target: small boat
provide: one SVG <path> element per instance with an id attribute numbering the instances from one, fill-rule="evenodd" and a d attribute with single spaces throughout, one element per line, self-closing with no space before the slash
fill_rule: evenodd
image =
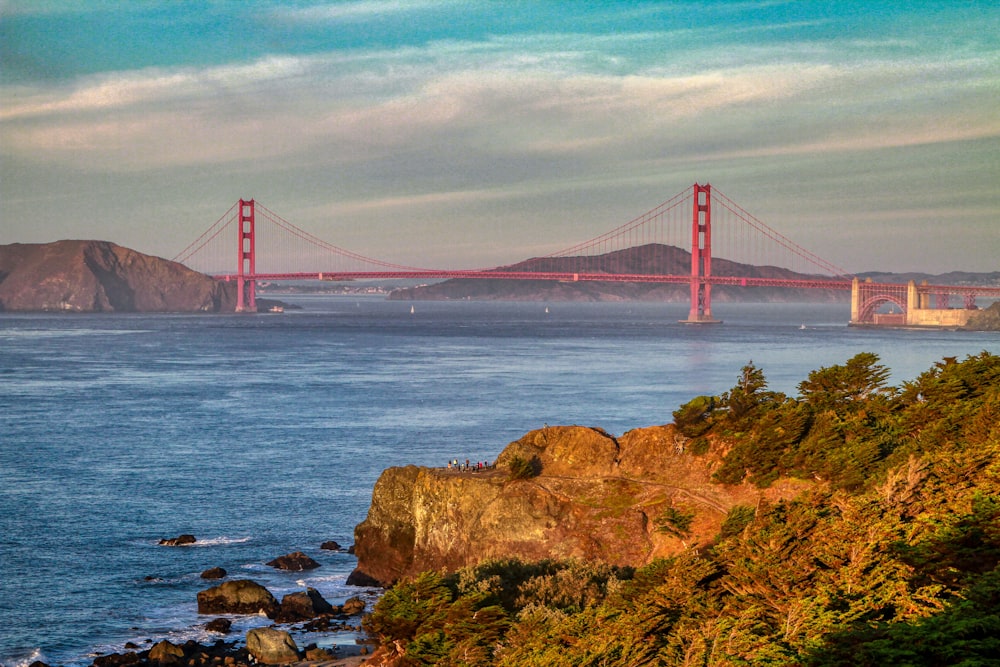
<path id="1" fill-rule="evenodd" d="M 805 330 L 808 328 L 803 324 L 798 328 L 801 330 Z"/>
<path id="2" fill-rule="evenodd" d="M 549 313 L 549 309 L 546 305 L 544 313 L 545 311 L 545 313 Z"/>
<path id="3" fill-rule="evenodd" d="M 414 314 L 415 310 L 414 306 L 412 305 L 411 304 L 410 313 L 413 314 Z"/>
<path id="4" fill-rule="evenodd" d="M 269 308 L 269 312 L 276 313 L 282 313 L 285 311 L 284 310 L 283 306 L 277 305 L 276 305 Z"/>

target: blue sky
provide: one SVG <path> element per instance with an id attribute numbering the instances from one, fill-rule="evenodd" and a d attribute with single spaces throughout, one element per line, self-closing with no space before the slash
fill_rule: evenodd
<path id="1" fill-rule="evenodd" d="M 97 237 L 170 258 L 242 197 L 255 197 L 283 217 L 329 241 L 366 255 L 416 265 L 464 268 L 494 265 L 552 252 L 621 224 L 695 183 L 709 182 L 772 227 L 847 270 L 1000 271 L 1000 11 L 994 2 L 478 2 L 362 0 L 348 2 L 0 0 L 0 244 Z"/>

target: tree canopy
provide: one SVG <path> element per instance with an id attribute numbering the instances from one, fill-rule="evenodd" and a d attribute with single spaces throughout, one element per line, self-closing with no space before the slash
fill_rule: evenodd
<path id="1" fill-rule="evenodd" d="M 749 482 L 763 486 L 789 474 L 814 480 L 809 489 L 792 500 L 757 506 L 734 506 L 713 543 L 633 570 L 614 568 L 598 563 L 493 561 L 452 574 L 428 573 L 388 590 L 365 622 L 366 629 L 397 656 L 400 665 L 564 666 L 720 665 L 1000 665 L 1000 357 L 984 353 L 959 361 L 948 358 L 898 389 L 887 385 L 888 372 L 873 354 L 858 355 L 844 364 L 811 372 L 794 399 L 768 390 L 765 376 L 751 364 L 743 369 L 733 389 L 717 397 L 699 397 L 674 412 L 680 431 L 704 442 L 720 463 L 715 478 L 722 483 Z M 683 530 L 683 517 L 666 516 L 661 529 Z"/>

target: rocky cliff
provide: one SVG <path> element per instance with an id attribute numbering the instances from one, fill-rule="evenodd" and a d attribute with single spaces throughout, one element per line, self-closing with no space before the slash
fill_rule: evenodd
<path id="1" fill-rule="evenodd" d="M 0 246 L 0 310 L 15 311 L 122 312 L 208 312 L 233 311 L 235 304 L 235 284 L 222 283 L 175 262 L 147 255 L 103 241 L 66 240 L 45 244 L 15 244 Z"/>
<path id="2" fill-rule="evenodd" d="M 616 439 L 598 429 L 577 426 L 551 427 L 531 432 L 509 445 L 498 458 L 495 469 L 477 471 L 400 467 L 387 469 L 376 483 L 368 516 L 355 530 L 355 548 L 359 563 L 351 581 L 387 584 L 425 570 L 455 569 L 490 559 L 514 557 L 529 560 L 548 558 L 578 558 L 618 565 L 637 565 L 708 542 L 718 532 L 729 510 L 736 505 L 756 505 L 762 496 L 787 497 L 801 491 L 801 483 L 787 481 L 762 491 L 747 485 L 731 486 L 712 483 L 711 472 L 718 459 L 686 453 L 687 440 L 672 425 L 635 429 Z M 520 479 L 514 472 L 528 462 L 535 470 Z"/>
<path id="3" fill-rule="evenodd" d="M 1000 300 L 992 304 L 988 307 L 972 314 L 968 322 L 964 328 L 969 330 L 984 331 L 1000 331 Z"/>

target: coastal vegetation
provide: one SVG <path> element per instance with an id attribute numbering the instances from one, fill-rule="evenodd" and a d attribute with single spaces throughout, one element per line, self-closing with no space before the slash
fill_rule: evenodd
<path id="1" fill-rule="evenodd" d="M 694 456 L 712 460 L 716 482 L 765 488 L 789 477 L 810 481 L 795 497 L 732 505 L 713 540 L 639 567 L 611 566 L 596 560 L 493 560 L 451 571 L 431 571 L 398 581 L 363 622 L 390 665 L 813 665 L 1000 665 L 1000 492 L 1000 357 L 985 352 L 962 360 L 947 358 L 898 388 L 888 384 L 889 372 L 874 354 L 860 354 L 842 364 L 812 371 L 799 385 L 796 398 L 769 389 L 763 371 L 748 363 L 732 389 L 718 396 L 697 397 L 674 411 L 674 420 Z M 657 529 L 683 536 L 691 519 L 683 509 L 668 507 L 661 512 Z"/>

